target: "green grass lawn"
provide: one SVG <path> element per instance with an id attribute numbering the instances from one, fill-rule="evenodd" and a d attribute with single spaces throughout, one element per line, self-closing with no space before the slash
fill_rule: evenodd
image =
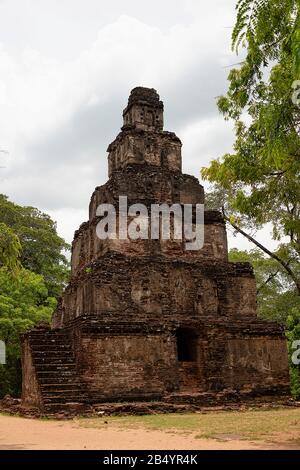
<path id="1" fill-rule="evenodd" d="M 82 418 L 78 420 L 79 425 L 83 427 L 96 428 L 102 428 L 107 426 L 111 426 L 119 428 L 127 428 L 157 430 L 193 434 L 195 438 L 212 438 L 224 440 L 231 439 L 262 440 L 276 441 L 276 437 L 286 440 L 290 440 L 300 444 L 300 408 L 286 408 L 284 409 L 260 410 L 209 412 L 205 413 L 179 414 L 158 414 L 139 416 L 107 417 L 91 418 Z"/>

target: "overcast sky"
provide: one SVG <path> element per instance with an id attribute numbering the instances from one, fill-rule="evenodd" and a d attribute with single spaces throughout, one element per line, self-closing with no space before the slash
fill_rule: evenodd
<path id="1" fill-rule="evenodd" d="M 122 111 L 126 104 L 130 90 L 136 86 L 156 87 L 165 105 L 165 129 L 175 131 L 183 142 L 183 171 L 200 178 L 200 168 L 211 160 L 231 150 L 234 136 L 231 123 L 225 122 L 216 107 L 216 97 L 226 91 L 226 78 L 231 66 L 238 60 L 230 48 L 230 37 L 235 18 L 235 0 L 152 0 L 148 2 L 139 0 L 0 0 L 0 146 L 10 153 L 1 155 L 0 192 L 8 195 L 12 201 L 25 205 L 33 205 L 50 214 L 57 221 L 59 233 L 70 242 L 73 237 L 73 232 L 88 216 L 89 199 L 95 187 L 107 180 L 107 147 L 119 131 L 122 124 Z M 230 237 L 230 246 L 248 247 L 242 239 Z"/>

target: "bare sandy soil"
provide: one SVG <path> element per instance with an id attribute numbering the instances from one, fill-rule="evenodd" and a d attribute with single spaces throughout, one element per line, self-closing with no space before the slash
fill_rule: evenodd
<path id="1" fill-rule="evenodd" d="M 151 449 L 156 450 L 179 450 L 186 449 L 190 450 L 219 449 L 237 450 L 241 449 L 279 449 L 296 448 L 300 449 L 300 445 L 290 445 L 284 444 L 284 436 L 282 436 L 283 442 L 273 444 L 269 442 L 241 440 L 231 436 L 222 440 L 197 438 L 195 432 L 184 433 L 174 430 L 168 431 L 140 429 L 121 429 L 108 422 L 105 427 L 95 428 L 81 425 L 80 420 L 68 421 L 36 420 L 10 416 L 0 415 L 0 450 L 22 450 L 29 449 L 36 450 L 40 449 L 49 450 L 59 449 L 66 450 L 78 449 L 95 450 L 134 450 L 138 449 L 145 450 Z"/>

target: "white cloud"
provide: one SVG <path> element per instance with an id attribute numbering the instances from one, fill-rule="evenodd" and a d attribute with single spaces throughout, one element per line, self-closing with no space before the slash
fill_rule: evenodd
<path id="1" fill-rule="evenodd" d="M 48 211 L 48 212 L 52 219 L 57 221 L 57 228 L 59 235 L 69 242 L 73 241 L 74 231 L 79 228 L 80 224 L 88 218 L 88 208 L 84 209 L 73 209 L 69 208 L 63 208 L 56 210 L 52 210 Z"/>
<path id="2" fill-rule="evenodd" d="M 232 146 L 234 139 L 232 125 L 227 122 L 220 116 L 214 116 L 210 118 L 205 118 L 188 125 L 181 130 L 181 136 L 183 143 L 183 152 L 184 156 L 183 161 L 183 170 L 187 173 L 193 174 L 195 176 L 199 177 L 201 167 L 207 166 L 211 160 L 219 157 L 232 150 Z"/>
<path id="3" fill-rule="evenodd" d="M 87 205 L 95 186 L 104 183 L 107 177 L 107 163 L 106 148 L 121 126 L 121 115 L 132 87 L 142 85 L 156 88 L 165 102 L 165 129 L 176 131 L 183 142 L 184 170 L 198 176 L 201 167 L 230 149 L 233 137 L 231 126 L 220 117 L 216 107 L 215 98 L 226 90 L 227 65 L 236 60 L 230 52 L 230 28 L 234 21 L 234 1 L 213 0 L 204 8 L 198 0 L 154 2 L 150 5 L 134 0 L 128 2 L 114 1 L 103 12 L 98 1 L 90 0 L 84 2 L 67 0 L 60 2 L 44 0 L 43 10 L 38 2 L 27 0 L 20 6 L 20 17 L 24 8 L 35 8 L 36 16 L 24 12 L 28 24 L 20 26 L 19 35 L 12 38 L 4 23 L 14 21 L 18 25 L 13 8 L 15 0 L 0 2 L 0 27 L 3 33 L 0 37 L 0 144 L 10 152 L 7 169 L 0 169 L 0 190 L 19 203 L 34 205 L 50 213 L 58 222 L 59 231 L 70 241 L 81 217 L 87 217 Z"/>

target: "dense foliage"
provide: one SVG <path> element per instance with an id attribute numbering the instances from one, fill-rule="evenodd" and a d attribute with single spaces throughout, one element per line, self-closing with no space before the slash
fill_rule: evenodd
<path id="1" fill-rule="evenodd" d="M 20 269 L 17 276 L 12 273 L 3 266 L 0 270 L 0 339 L 5 342 L 6 348 L 6 365 L 0 365 L 0 397 L 7 393 L 15 395 L 19 395 L 21 388 L 21 373 L 20 350 L 20 334 L 33 327 L 35 323 L 42 320 L 49 321 L 52 313 L 56 305 L 56 299 L 53 297 L 48 297 L 48 290 L 45 284 L 43 277 L 23 268 Z"/>
<path id="2" fill-rule="evenodd" d="M 16 271 L 19 266 L 19 260 L 21 252 L 21 245 L 18 236 L 5 224 L 0 222 L 0 267 L 3 266 L 9 268 L 10 271 Z"/>
<path id="3" fill-rule="evenodd" d="M 284 267 L 300 294 L 299 263 L 300 259 L 300 101 L 293 99 L 299 76 L 300 52 L 300 0 L 239 0 L 237 4 L 237 19 L 232 38 L 234 47 L 245 46 L 246 56 L 238 69 L 231 69 L 229 76 L 229 88 L 226 96 L 220 97 L 218 101 L 219 109 L 226 119 L 232 119 L 235 123 L 236 138 L 233 153 L 227 154 L 220 159 L 212 161 L 209 167 L 202 170 L 203 177 L 215 184 L 218 191 L 223 190 L 226 197 L 225 203 L 230 210 L 226 213 L 228 220 L 238 227 L 259 228 L 270 222 L 273 227 L 273 237 L 280 242 L 280 250 L 277 254 L 277 260 Z"/>
<path id="4" fill-rule="evenodd" d="M 10 228 L 19 239 L 22 248 L 20 260 L 23 267 L 27 269 L 43 276 L 50 296 L 58 297 L 61 293 L 64 284 L 68 277 L 68 263 L 64 251 L 70 248 L 61 237 L 57 236 L 56 225 L 48 215 L 43 213 L 34 207 L 23 207 L 13 203 L 5 195 L 0 195 L 0 222 Z"/>
<path id="5" fill-rule="evenodd" d="M 6 343 L 6 365 L 0 365 L 0 397 L 6 394 L 19 395 L 21 390 L 20 335 L 40 321 L 49 321 L 68 275 L 68 262 L 63 251 L 69 247 L 57 234 L 55 224 L 49 216 L 32 207 L 22 207 L 11 202 L 4 196 L 0 194 L 0 339 Z"/>

